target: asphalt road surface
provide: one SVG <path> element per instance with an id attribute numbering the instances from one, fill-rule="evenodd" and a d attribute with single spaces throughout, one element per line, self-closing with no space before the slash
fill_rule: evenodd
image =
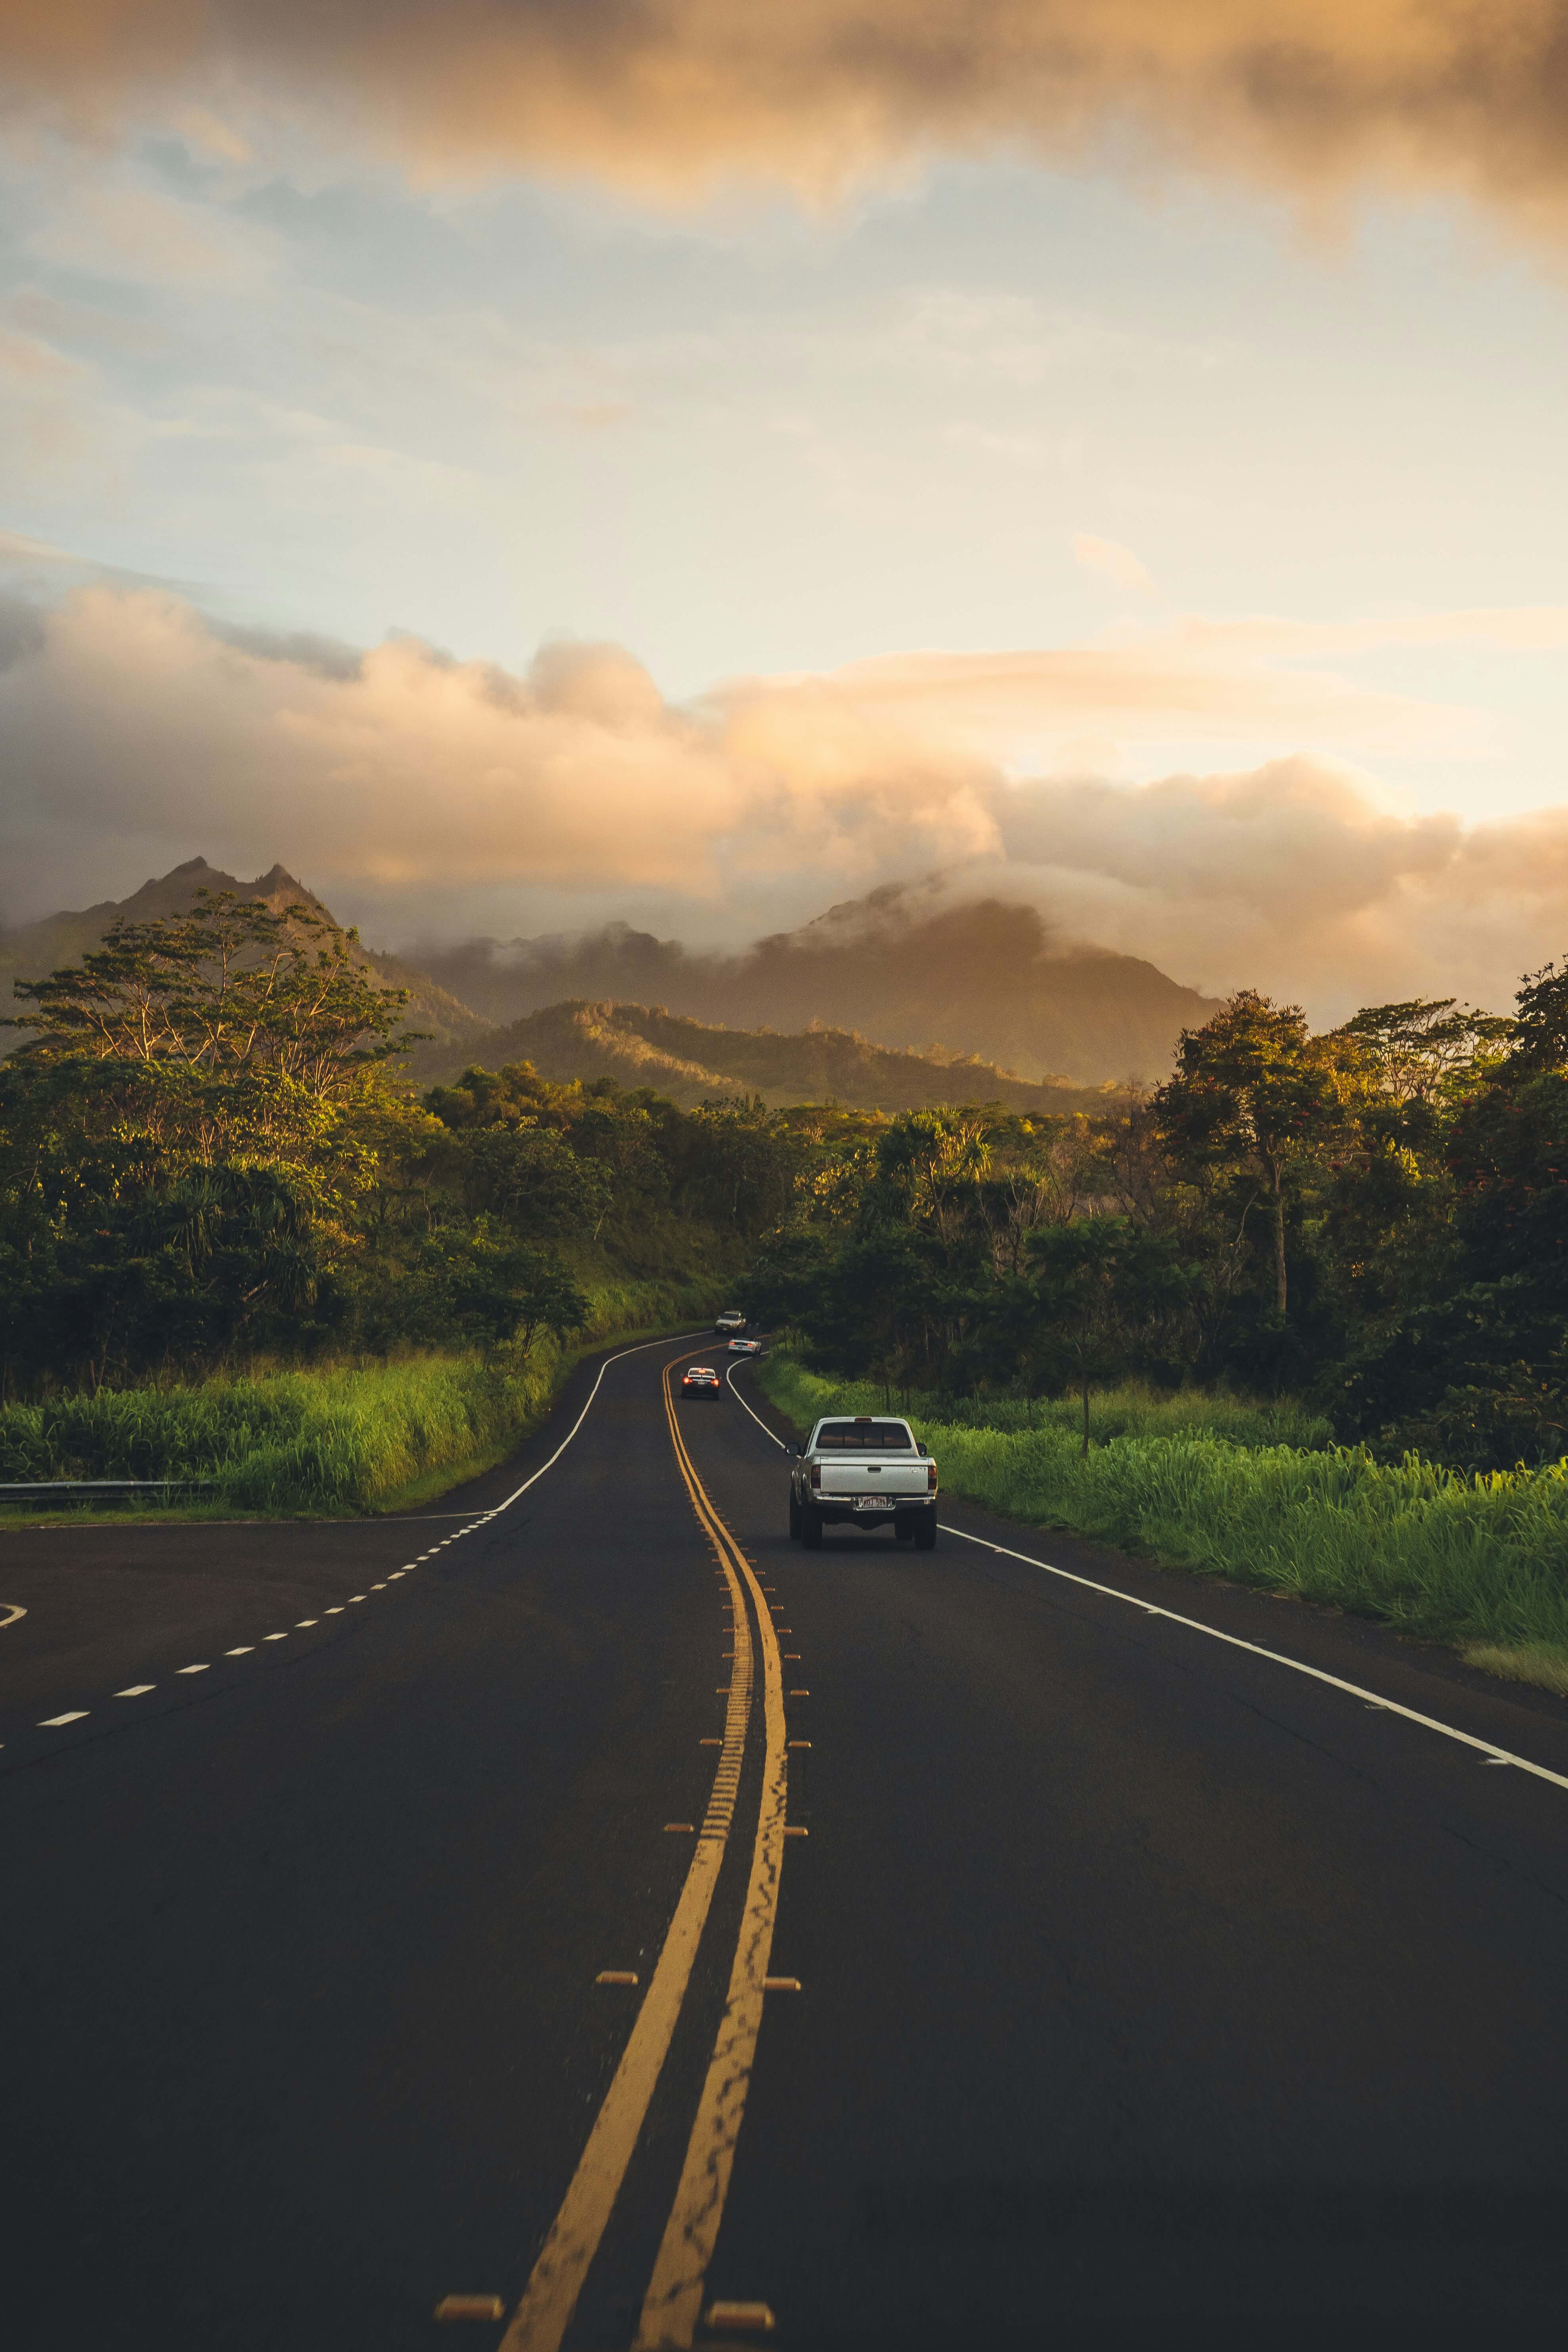
<path id="1" fill-rule="evenodd" d="M 517 1459 L 421 1517 L 359 1523 L 62 1528 L 0 1533 L 0 2141 L 5 2158 L 0 2343 L 121 2352 L 397 2352 L 775 2342 L 783 2347 L 1560 2341 L 1568 2190 L 1568 1707 L 1484 1681 L 1383 1633 L 1141 1565 L 946 1503 L 934 1555 L 847 1531 L 809 1555 L 788 1539 L 779 1424 L 754 1391 L 667 1407 L 662 1374 L 691 1342 L 628 1353 L 603 1369 L 588 1364 Z"/>

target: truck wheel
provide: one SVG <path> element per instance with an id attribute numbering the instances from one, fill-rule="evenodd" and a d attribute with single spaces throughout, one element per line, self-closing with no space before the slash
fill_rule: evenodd
<path id="1" fill-rule="evenodd" d="M 805 1549 L 820 1549 L 822 1545 L 822 1521 L 816 1508 L 806 1503 L 802 1507 L 802 1539 Z"/>
<path id="2" fill-rule="evenodd" d="M 916 1531 L 915 1539 L 916 1548 L 924 1550 L 935 1549 L 937 1530 L 936 1510 L 932 1507 L 922 1514 Z"/>
<path id="3" fill-rule="evenodd" d="M 789 1503 L 789 1531 L 792 1538 L 799 1539 L 802 1533 L 802 1518 L 800 1504 L 792 1491 Z"/>
<path id="4" fill-rule="evenodd" d="M 896 1541 L 901 1544 L 907 1544 L 912 1541 L 915 1534 L 914 1525 L 908 1517 L 895 1519 L 894 1530 Z"/>

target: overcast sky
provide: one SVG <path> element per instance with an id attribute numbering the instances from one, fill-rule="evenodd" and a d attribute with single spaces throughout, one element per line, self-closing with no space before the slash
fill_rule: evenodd
<path id="1" fill-rule="evenodd" d="M 253 872 L 280 857 L 373 935 L 567 929 L 618 913 L 696 940 L 741 939 L 906 874 L 1027 895 L 1072 930 L 1154 955 L 1185 981 L 1302 992 L 1324 1018 L 1372 995 L 1452 986 L 1502 1002 L 1522 963 L 1568 948 L 1566 362 L 1568 359 L 1568 42 L 1547 0 L 1500 0 L 1477 22 L 1434 1 L 1079 0 L 821 0 L 746 13 L 712 0 L 313 8 L 36 2 L 0 33 L 0 919 L 114 894 L 195 851 Z"/>

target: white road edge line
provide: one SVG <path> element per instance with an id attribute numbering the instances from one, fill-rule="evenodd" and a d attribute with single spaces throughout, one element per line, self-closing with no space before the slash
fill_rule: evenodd
<path id="1" fill-rule="evenodd" d="M 1207 1624 L 1146 1601 L 1107 1585 L 942 1522 L 942 1531 L 1032 1566 L 1060 1579 L 1120 1601 L 1147 1615 L 1161 1618 L 1285 1667 L 1474 1749 L 1490 1762 L 1509 1764 L 1568 1791 L 1568 1777 L 1347 1680 Z"/>
<path id="2" fill-rule="evenodd" d="M 1568 1791 L 1568 1777 L 1342 1678 L 1203 1622 L 1015 1549 L 994 1543 L 942 1521 L 942 1531 L 1124 1603 L 1150 1616 L 1159 1617 L 1280 1665 L 1472 1748 L 1491 1763 L 1512 1766 Z M 785 1445 L 732 1386 L 733 1366 L 726 1381 L 736 1400 L 774 1444 L 786 1451 Z"/>

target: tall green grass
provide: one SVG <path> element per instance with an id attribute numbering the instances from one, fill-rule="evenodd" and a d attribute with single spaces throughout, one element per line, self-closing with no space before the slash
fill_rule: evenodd
<path id="1" fill-rule="evenodd" d="M 569 1349 L 545 1338 L 519 1368 L 456 1354 L 429 1356 L 397 1363 L 216 1378 L 186 1388 L 116 1391 L 0 1407 L 0 1480 L 34 1481 L 72 1478 L 204 1479 L 203 1505 L 266 1514 L 365 1512 L 435 1490 L 499 1456 L 542 1414 L 572 1363 L 605 1339 L 678 1326 L 709 1310 L 710 1298 L 668 1283 L 595 1285 L 590 1329 Z"/>
<path id="2" fill-rule="evenodd" d="M 1568 1656 L 1568 1465 L 1468 1476 L 1410 1458 L 1383 1466 L 1363 1451 L 1259 1437 L 1266 1411 L 1213 1397 L 1189 1397 L 1184 1428 L 1172 1418 L 1182 1399 L 1148 1401 L 1126 1394 L 1121 1422 L 1084 1459 L 1068 1413 L 1015 1429 L 910 1414 L 938 1460 L 943 1487 L 1025 1522 L 1061 1527 L 1165 1560 L 1379 1619 L 1412 1634 L 1457 1643 L 1479 1664 L 1561 1689 Z M 881 1390 L 827 1382 L 781 1351 L 758 1369 L 772 1397 L 802 1427 L 822 1412 L 881 1408 Z"/>

